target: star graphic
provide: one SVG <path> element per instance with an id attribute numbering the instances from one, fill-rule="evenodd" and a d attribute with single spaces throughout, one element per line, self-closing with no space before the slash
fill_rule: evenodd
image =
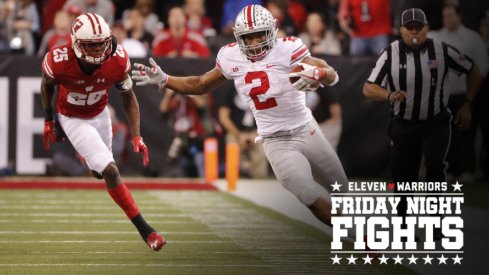
<path id="1" fill-rule="evenodd" d="M 337 255 L 336 253 L 335 256 L 336 257 L 330 258 L 333 260 L 333 264 L 340 264 L 341 257 L 340 259 Z"/>
<path id="2" fill-rule="evenodd" d="M 364 259 L 364 262 L 365 260 L 364 264 L 371 264 L 371 260 L 374 258 L 371 258 L 367 253 L 367 256 L 362 258 Z"/>
<path id="3" fill-rule="evenodd" d="M 430 262 L 434 259 L 430 257 L 428 253 L 427 256 L 424 258 L 423 259 L 425 262 L 425 264 L 433 264 Z"/>
<path id="4" fill-rule="evenodd" d="M 441 256 L 441 257 L 438 258 L 439 262 L 439 264 L 446 264 L 446 260 L 449 258 L 444 257 L 443 253 Z"/>
<path id="5" fill-rule="evenodd" d="M 454 262 L 454 264 L 461 264 L 461 260 L 464 259 L 460 257 L 459 258 L 458 253 L 455 258 L 452 258 Z"/>
<path id="6" fill-rule="evenodd" d="M 357 258 L 353 257 L 352 253 L 351 256 L 348 258 L 347 258 L 349 262 L 348 264 L 357 264 L 355 262 Z"/>
<path id="7" fill-rule="evenodd" d="M 335 184 L 330 184 L 333 188 L 332 192 L 333 191 L 340 191 L 340 187 L 343 185 L 339 184 L 337 183 L 339 182 L 335 181 Z"/>
<path id="8" fill-rule="evenodd" d="M 418 258 L 414 257 L 413 253 L 412 255 L 409 259 L 408 257 L 409 263 L 410 264 L 418 264 L 416 262 Z"/>
<path id="9" fill-rule="evenodd" d="M 384 254 L 383 254 L 381 258 L 379 258 L 380 262 L 380 264 L 387 264 L 387 260 L 390 258 L 386 258 Z"/>
<path id="10" fill-rule="evenodd" d="M 457 190 L 461 192 L 461 189 L 460 188 L 464 185 L 460 184 L 459 183 L 457 180 L 456 184 L 452 184 L 453 188 L 453 191 L 456 191 Z"/>
<path id="11" fill-rule="evenodd" d="M 402 261 L 404 258 L 399 257 L 399 254 L 397 254 L 396 258 L 393 258 L 395 262 L 395 264 L 402 264 Z"/>

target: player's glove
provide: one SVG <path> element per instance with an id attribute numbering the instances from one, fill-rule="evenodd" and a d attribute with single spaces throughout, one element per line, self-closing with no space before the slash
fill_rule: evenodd
<path id="1" fill-rule="evenodd" d="M 43 139 L 43 146 L 45 150 L 49 150 L 52 143 L 62 141 L 64 138 L 60 135 L 57 132 L 55 128 L 54 121 L 52 120 L 48 120 L 44 122 Z"/>
<path id="2" fill-rule="evenodd" d="M 160 91 L 167 85 L 168 79 L 168 74 L 162 71 L 161 69 L 152 58 L 149 58 L 150 67 L 139 63 L 135 63 L 134 65 L 137 70 L 132 70 L 132 79 L 136 81 L 136 86 L 153 85 L 157 85 Z"/>
<path id="3" fill-rule="evenodd" d="M 132 138 L 132 142 L 131 140 L 134 150 L 134 152 L 140 152 L 143 156 L 143 162 L 144 166 L 147 166 L 149 162 L 148 148 L 147 147 L 143 141 L 142 137 L 140 136 L 136 136 Z"/>
<path id="4" fill-rule="evenodd" d="M 289 77 L 300 77 L 293 85 L 297 90 L 306 91 L 313 91 L 317 89 L 321 85 L 321 81 L 327 76 L 326 71 L 321 68 L 304 63 L 298 63 L 305 69 L 303 71 L 291 73 L 290 72 Z"/>

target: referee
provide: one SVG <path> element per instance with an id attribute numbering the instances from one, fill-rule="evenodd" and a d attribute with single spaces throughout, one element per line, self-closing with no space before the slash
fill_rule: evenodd
<path id="1" fill-rule="evenodd" d="M 366 97 L 377 100 L 389 101 L 391 108 L 392 119 L 387 133 L 391 140 L 391 153 L 392 177 L 395 182 L 409 182 L 418 181 L 418 173 L 422 157 L 424 155 L 426 168 L 426 176 L 425 181 L 447 181 L 445 172 L 446 166 L 445 157 L 448 149 L 450 137 L 450 123 L 452 116 L 447 108 L 448 96 L 446 86 L 449 69 L 459 74 L 467 74 L 465 102 L 455 117 L 456 124 L 462 128 L 466 128 L 470 125 L 471 115 L 471 106 L 476 95 L 480 81 L 479 71 L 476 64 L 469 58 L 450 45 L 427 38 L 429 29 L 425 14 L 421 9 L 412 8 L 402 12 L 400 29 L 401 39 L 393 42 L 382 51 L 364 86 L 364 93 Z M 404 198 L 398 208 L 398 214 L 402 216 L 406 215 L 406 202 Z"/>

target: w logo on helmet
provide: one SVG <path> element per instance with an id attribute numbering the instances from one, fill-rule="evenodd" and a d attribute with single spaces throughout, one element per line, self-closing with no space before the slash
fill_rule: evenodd
<path id="1" fill-rule="evenodd" d="M 74 20 L 72 26 L 72 34 L 76 33 L 83 25 L 83 22 L 77 18 L 77 19 Z"/>

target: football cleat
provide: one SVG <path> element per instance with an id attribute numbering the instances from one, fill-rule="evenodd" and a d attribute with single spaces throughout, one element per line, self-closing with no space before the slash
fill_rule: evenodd
<path id="1" fill-rule="evenodd" d="M 166 243 L 166 241 L 164 237 L 159 234 L 155 231 L 156 232 L 153 232 L 147 237 L 146 242 L 149 247 L 155 251 L 159 251 Z"/>

